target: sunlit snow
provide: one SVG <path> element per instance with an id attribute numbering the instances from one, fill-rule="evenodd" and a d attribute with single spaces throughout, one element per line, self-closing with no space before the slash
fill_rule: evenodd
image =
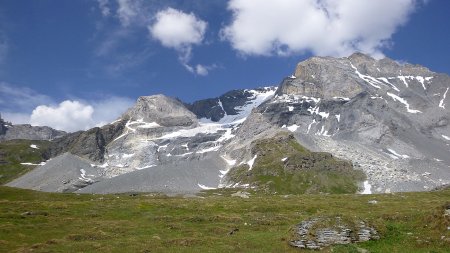
<path id="1" fill-rule="evenodd" d="M 300 127 L 298 125 L 294 124 L 292 125 L 287 127 L 288 130 L 292 132 L 294 132 Z"/>
<path id="2" fill-rule="evenodd" d="M 247 162 L 247 165 L 249 165 L 249 172 L 251 170 L 257 157 L 257 155 L 255 155 L 251 160 Z"/>
<path id="3" fill-rule="evenodd" d="M 214 187 L 209 187 L 199 183 L 197 184 L 201 189 L 205 190 L 209 190 L 218 189 Z"/>
<path id="4" fill-rule="evenodd" d="M 450 88 L 447 88 L 442 98 L 439 103 L 439 107 L 445 109 L 445 106 L 444 101 L 446 97 L 447 93 L 449 89 Z"/>
<path id="5" fill-rule="evenodd" d="M 415 114 L 416 113 L 421 113 L 421 111 L 417 110 L 410 109 L 410 107 L 409 103 L 405 99 L 398 96 L 389 92 L 387 92 L 387 95 L 391 97 L 394 101 L 398 101 L 403 104 L 404 104 L 407 110 L 407 112 Z"/>
<path id="6" fill-rule="evenodd" d="M 364 180 L 363 186 L 364 184 L 364 189 L 362 193 L 360 194 L 372 194 L 371 187 L 372 187 L 367 180 L 365 182 Z"/>

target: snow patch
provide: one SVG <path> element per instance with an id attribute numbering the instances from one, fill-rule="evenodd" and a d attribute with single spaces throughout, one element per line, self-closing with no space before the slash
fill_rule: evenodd
<path id="1" fill-rule="evenodd" d="M 363 192 L 360 194 L 372 194 L 371 187 L 372 187 L 366 179 L 363 184 L 364 188 Z"/>
<path id="2" fill-rule="evenodd" d="M 387 150 L 393 155 L 396 157 L 397 157 L 401 159 L 406 159 L 411 157 L 407 155 L 402 155 L 396 152 L 395 150 L 391 149 L 388 148 Z"/>
<path id="3" fill-rule="evenodd" d="M 221 158 L 225 160 L 226 163 L 230 166 L 234 166 L 236 164 L 236 160 L 229 159 L 224 156 L 221 156 Z"/>
<path id="4" fill-rule="evenodd" d="M 86 182 L 90 182 L 94 181 L 92 179 L 87 176 L 89 176 L 93 177 L 95 175 L 86 175 L 86 171 L 84 169 L 80 169 L 80 171 L 81 175 L 80 175 L 79 179 L 84 181 Z"/>
<path id="5" fill-rule="evenodd" d="M 20 163 L 21 165 L 36 166 L 42 166 L 46 164 L 46 162 L 42 162 L 38 164 L 31 163 L 25 162 L 27 163 Z"/>
<path id="6" fill-rule="evenodd" d="M 148 166 L 140 167 L 136 167 L 136 170 L 141 170 L 153 167 L 158 166 L 156 165 L 146 165 Z"/>
<path id="7" fill-rule="evenodd" d="M 339 123 L 340 121 L 340 114 L 335 115 L 336 118 Z"/>
<path id="8" fill-rule="evenodd" d="M 395 85 L 388 81 L 388 79 L 383 77 L 382 77 L 378 78 L 378 79 L 388 84 L 395 90 L 398 92 L 400 92 L 400 91 Z"/>
<path id="9" fill-rule="evenodd" d="M 313 120 L 308 126 L 307 131 L 307 135 L 309 133 L 312 125 L 318 122 L 314 121 L 316 120 L 314 118 Z"/>
<path id="10" fill-rule="evenodd" d="M 288 110 L 291 111 L 295 110 L 294 109 L 294 107 L 292 106 L 288 106 Z"/>
<path id="11" fill-rule="evenodd" d="M 414 76 L 398 76 L 396 77 L 402 80 L 406 87 L 409 87 L 408 82 L 406 81 L 407 79 L 412 80 L 417 80 L 422 86 L 425 91 L 427 89 L 425 83 L 425 81 L 430 82 L 430 80 L 434 77 L 430 77 Z"/>
<path id="12" fill-rule="evenodd" d="M 224 116 L 227 116 L 227 114 L 224 108 L 221 100 L 219 99 L 218 98 L 218 103 L 224 113 Z"/>
<path id="13" fill-rule="evenodd" d="M 158 146 L 157 151 L 158 152 L 160 152 L 161 149 L 165 149 L 163 150 L 167 149 L 168 145 L 167 143 L 166 145 L 164 145 Z"/>
<path id="14" fill-rule="evenodd" d="M 333 99 L 335 99 L 344 101 L 348 101 L 351 99 L 347 97 L 333 97 Z"/>
<path id="15" fill-rule="evenodd" d="M 186 152 L 188 153 L 184 153 L 179 155 L 176 155 L 174 156 L 183 157 L 193 154 L 193 152 Z"/>
<path id="16" fill-rule="evenodd" d="M 283 158 L 282 157 L 281 161 L 284 162 L 289 158 L 287 157 Z"/>
<path id="17" fill-rule="evenodd" d="M 122 154 L 122 158 L 125 159 L 127 159 L 132 157 L 136 154 L 132 153 L 134 154 Z"/>
<path id="18" fill-rule="evenodd" d="M 292 132 L 295 132 L 298 128 L 299 126 L 295 124 L 292 125 L 287 127 L 288 130 Z"/>
<path id="19" fill-rule="evenodd" d="M 138 126 L 136 127 L 139 128 L 149 129 L 152 128 L 157 128 L 161 126 L 157 123 L 155 122 L 151 122 L 149 123 L 145 123 Z"/>
<path id="20" fill-rule="evenodd" d="M 31 143 L 30 148 L 36 149 L 40 149 L 39 148 L 37 145 L 33 144 L 32 145 Z"/>
<path id="21" fill-rule="evenodd" d="M 329 113 L 327 112 L 319 112 L 318 115 L 319 115 L 323 118 L 328 118 L 329 117 Z"/>
<path id="22" fill-rule="evenodd" d="M 442 135 L 442 136 L 445 140 L 449 140 L 450 142 L 450 137 L 446 136 L 447 135 Z"/>
<path id="23" fill-rule="evenodd" d="M 221 145 L 217 145 L 219 146 L 215 146 L 208 148 L 207 148 L 200 150 L 196 151 L 197 154 L 200 154 L 210 152 L 216 151 L 220 149 L 221 147 Z"/>
<path id="24" fill-rule="evenodd" d="M 445 106 L 444 101 L 446 97 L 447 93 L 449 89 L 448 86 L 442 98 L 439 103 L 439 107 L 445 109 Z"/>
<path id="25" fill-rule="evenodd" d="M 350 63 L 352 68 L 356 71 L 355 72 L 359 77 L 370 85 L 378 89 L 382 88 L 377 84 L 383 84 L 383 83 L 379 81 L 375 78 L 371 76 L 361 74 L 357 69 L 352 63 Z"/>
<path id="26" fill-rule="evenodd" d="M 403 104 L 404 104 L 407 110 L 407 112 L 415 114 L 416 113 L 421 113 L 421 111 L 417 110 L 410 109 L 410 107 L 409 103 L 405 99 L 398 96 L 389 92 L 387 92 L 387 95 L 391 97 L 394 101 L 398 101 Z"/>
<path id="27" fill-rule="evenodd" d="M 399 76 L 396 78 L 400 78 L 398 79 L 402 80 L 406 87 L 410 87 L 409 86 L 406 80 L 405 76 Z"/>
<path id="28" fill-rule="evenodd" d="M 218 188 L 213 187 L 209 187 L 199 183 L 197 184 L 201 189 L 206 190 L 213 190 Z"/>
<path id="29" fill-rule="evenodd" d="M 251 160 L 247 162 L 247 165 L 249 165 L 249 171 L 253 169 L 252 168 L 257 157 L 257 155 L 255 155 Z"/>

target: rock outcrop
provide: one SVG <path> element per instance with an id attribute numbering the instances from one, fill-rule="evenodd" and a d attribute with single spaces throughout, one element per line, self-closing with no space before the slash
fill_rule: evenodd
<path id="1" fill-rule="evenodd" d="M 306 249 L 312 249 L 316 250 L 333 245 L 340 244 L 347 244 L 381 239 L 375 228 L 367 224 L 367 222 L 363 221 L 344 219 L 340 217 L 318 217 L 303 221 L 294 227 L 293 236 L 292 240 L 290 240 L 289 244 L 294 247 Z"/>

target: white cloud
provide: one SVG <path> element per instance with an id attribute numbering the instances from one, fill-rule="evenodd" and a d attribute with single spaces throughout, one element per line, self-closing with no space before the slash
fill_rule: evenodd
<path id="1" fill-rule="evenodd" d="M 78 101 L 73 101 L 67 100 L 55 106 L 40 105 L 34 109 L 31 115 L 30 121 L 31 125 L 44 126 L 50 126 L 56 129 L 68 131 L 70 132 L 78 130 L 85 130 L 88 128 L 85 126 L 91 126 L 93 123 L 92 116 L 94 112 L 94 108 L 92 106 L 84 104 Z"/>
<path id="2" fill-rule="evenodd" d="M 161 11 L 156 14 L 156 22 L 149 27 L 150 32 L 153 37 L 158 40 L 166 47 L 182 50 L 186 47 L 202 43 L 207 25 L 205 21 L 199 19 L 192 13 L 188 14 L 172 8 L 168 8 L 165 10 Z"/>
<path id="3" fill-rule="evenodd" d="M 97 0 L 99 8 L 103 16 L 106 17 L 110 16 L 111 12 L 111 10 L 109 6 L 109 0 Z"/>
<path id="4" fill-rule="evenodd" d="M 116 12 L 122 26 L 127 27 L 133 24 L 144 25 L 147 19 L 147 15 L 145 6 L 142 1 L 143 0 L 117 0 L 118 7 Z"/>
<path id="5" fill-rule="evenodd" d="M 149 31 L 152 37 L 160 42 L 163 46 L 177 50 L 179 55 L 179 59 L 183 66 L 189 71 L 200 75 L 204 75 L 208 74 L 208 70 L 201 65 L 193 66 L 189 65 L 192 55 L 192 46 L 201 44 L 204 38 L 208 23 L 198 18 L 192 13 L 187 13 L 171 8 L 166 9 L 158 12 L 155 17 L 155 21 L 152 25 L 148 26 Z"/>
<path id="6" fill-rule="evenodd" d="M 207 76 L 211 70 L 215 69 L 217 67 L 215 64 L 207 66 L 207 65 L 198 64 L 194 66 L 191 66 L 187 64 L 184 64 L 185 68 L 192 73 L 194 73 L 201 76 Z"/>
<path id="7" fill-rule="evenodd" d="M 205 76 L 209 74 L 208 73 L 209 71 L 207 66 L 204 66 L 200 64 L 199 63 L 196 67 L 196 73 L 199 75 Z"/>
<path id="8" fill-rule="evenodd" d="M 129 108 L 134 105 L 135 101 L 129 98 L 124 97 L 120 97 L 112 96 L 114 97 L 109 97 L 96 101 L 91 102 L 92 107 L 94 108 L 93 119 L 93 126 L 102 126 L 115 120 Z"/>
<path id="9" fill-rule="evenodd" d="M 49 126 L 53 128 L 70 132 L 81 130 L 85 130 L 97 126 L 101 126 L 113 121 L 129 108 L 134 103 L 131 99 L 120 97 L 109 97 L 99 101 L 87 102 L 75 100 L 66 100 L 57 105 L 40 105 L 34 109 L 30 117 L 30 124 L 38 126 Z"/>
<path id="10" fill-rule="evenodd" d="M 417 0 L 304 0 L 230 0 L 227 8 L 233 12 L 232 22 L 221 30 L 221 37 L 231 42 L 232 47 L 244 55 L 289 55 L 300 53 L 310 52 L 316 55 L 346 56 L 355 51 L 365 52 L 377 57 L 382 56 L 382 49 L 388 45 L 389 40 L 398 27 L 404 24 L 416 6 Z"/>
<path id="11" fill-rule="evenodd" d="M 90 100 L 76 99 L 66 100 L 58 104 L 55 103 L 55 100 L 32 89 L 6 83 L 0 83 L 0 111 L 2 118 L 15 124 L 30 124 L 38 126 L 49 126 L 56 129 L 68 131 L 72 131 L 83 130 L 106 124 L 115 120 L 130 107 L 136 102 L 128 97 L 108 96 Z"/>

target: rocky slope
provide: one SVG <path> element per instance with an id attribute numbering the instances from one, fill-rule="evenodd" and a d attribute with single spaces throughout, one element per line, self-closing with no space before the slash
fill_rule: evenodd
<path id="1" fill-rule="evenodd" d="M 138 191 L 191 192 L 212 188 L 242 186 L 242 178 L 233 176 L 239 171 L 239 164 L 264 164 L 262 157 L 255 155 L 254 142 L 275 136 L 280 132 L 290 132 L 301 145 L 315 152 L 328 152 L 339 159 L 351 161 L 354 168 L 366 173 L 366 180 L 359 183 L 359 190 L 363 193 L 428 190 L 450 183 L 450 159 L 448 155 L 450 143 L 449 109 L 447 93 L 450 88 L 450 76 L 439 74 L 417 65 L 401 64 L 389 59 L 376 60 L 363 54 L 354 54 L 344 58 L 314 57 L 299 63 L 293 75 L 284 79 L 278 88 L 268 88 L 232 91 L 217 98 L 202 100 L 189 105 L 162 95 L 140 97 L 137 103 L 116 121 L 103 127 L 71 134 L 53 141 L 53 145 L 50 149 L 53 156 L 68 152 L 90 160 L 93 168 L 101 171 L 95 183 L 80 190 L 86 192 L 115 192 Z M 297 159 L 300 164 L 304 159 Z"/>
<path id="2" fill-rule="evenodd" d="M 340 158 L 353 161 L 355 166 L 360 168 L 367 174 L 368 180 L 365 184 L 367 191 L 378 192 L 427 190 L 450 182 L 450 160 L 448 156 L 450 141 L 449 110 L 446 106 L 450 80 L 449 76 L 432 72 L 421 66 L 399 64 L 389 59 L 377 60 L 361 54 L 355 54 L 349 57 L 337 59 L 322 57 L 315 57 L 298 64 L 294 75 L 283 80 L 274 98 L 259 106 L 238 131 L 229 148 L 230 152 L 238 147 L 245 147 L 250 142 L 279 128 L 291 131 L 301 143 L 312 150 L 329 152 Z"/>
<path id="3" fill-rule="evenodd" d="M 33 126 L 26 124 L 13 125 L 13 124 L 4 121 L 0 115 L 0 141 L 12 140 L 16 139 L 37 140 L 52 140 L 64 136 L 66 133 L 63 131 L 56 130 L 49 127 L 43 126 Z"/>

